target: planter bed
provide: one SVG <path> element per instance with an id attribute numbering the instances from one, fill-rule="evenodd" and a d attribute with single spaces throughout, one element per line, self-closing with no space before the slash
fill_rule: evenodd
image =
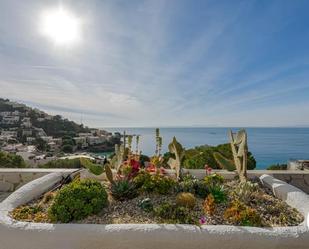
<path id="1" fill-rule="evenodd" d="M 72 220 L 71 223 L 104 224 L 136 224 L 177 223 L 203 225 L 240 225 L 268 227 L 277 226 L 295 226 L 300 224 L 303 220 L 303 215 L 283 201 L 274 197 L 271 191 L 262 185 L 255 183 L 257 190 L 252 195 L 246 205 L 251 211 L 255 210 L 261 220 L 255 224 L 242 224 L 238 221 L 232 220 L 225 218 L 225 212 L 236 198 L 233 198 L 233 193 L 238 183 L 237 181 L 227 181 L 222 184 L 226 192 L 225 200 L 219 203 L 214 203 L 213 214 L 208 214 L 204 209 L 204 199 L 200 197 L 195 197 L 195 206 L 191 208 L 184 207 L 180 211 L 188 211 L 188 222 L 184 218 L 180 220 L 170 219 L 168 215 L 164 215 L 170 210 L 163 204 L 168 204 L 174 206 L 171 208 L 177 208 L 177 197 L 179 193 L 176 191 L 171 191 L 167 194 L 149 193 L 142 192 L 136 197 L 132 199 L 122 200 L 115 200 L 109 190 L 108 193 L 108 205 L 101 210 L 98 214 L 89 216 L 80 220 Z M 11 217 L 17 220 L 30 222 L 59 223 L 50 219 L 48 215 L 48 209 L 51 207 L 52 199 L 46 203 L 46 197 L 57 195 L 58 190 L 53 192 L 49 192 L 45 195 L 15 209 L 10 213 Z M 140 203 L 148 199 L 153 206 L 152 210 L 143 210 Z M 108 189 L 108 182 L 102 182 L 102 184 L 107 186 L 106 189 Z M 160 212 L 159 208 L 163 209 L 163 214 L 156 214 Z"/>
<path id="2" fill-rule="evenodd" d="M 260 192 L 267 204 L 274 207 L 278 205 L 285 214 L 287 219 L 274 215 L 272 219 L 266 215 L 262 219 L 264 228 L 245 226 L 233 226 L 231 221 L 224 219 L 223 214 L 228 204 L 217 204 L 215 213 L 211 216 L 205 214 L 203 207 L 203 199 L 197 198 L 197 203 L 192 212 L 195 219 L 193 223 L 197 223 L 201 215 L 205 216 L 205 225 L 157 224 L 164 222 L 173 223 L 173 221 L 156 216 L 151 212 L 145 212 L 139 208 L 140 200 L 150 197 L 155 208 L 162 202 L 174 202 L 177 194 L 161 195 L 153 193 L 144 193 L 128 201 L 116 201 L 109 197 L 109 205 L 96 215 L 89 216 L 79 221 L 73 221 L 74 224 L 58 224 L 17 221 L 11 216 L 16 208 L 28 204 L 33 206 L 40 202 L 42 195 L 54 187 L 64 176 L 59 173 L 53 173 L 33 181 L 20 188 L 0 204 L 0 237 L 3 248 L 73 248 L 156 248 L 160 247 L 169 248 L 206 248 L 220 245 L 220 248 L 248 248 L 248 242 L 251 248 L 308 248 L 309 239 L 308 224 L 309 197 L 300 190 L 292 186 L 267 175 L 263 175 L 260 179 L 264 187 L 260 187 Z M 261 213 L 266 206 L 257 204 L 253 207 L 252 203 L 247 205 L 254 208 Z M 225 183 L 226 188 L 231 189 L 235 182 L 231 181 Z M 269 192 L 267 188 L 273 191 L 276 198 Z M 88 224 L 94 222 L 106 225 Z M 42 221 L 50 221 L 43 216 Z M 77 223 L 89 223 L 87 224 L 76 224 Z M 18 235 L 18 240 L 14 239 Z"/>

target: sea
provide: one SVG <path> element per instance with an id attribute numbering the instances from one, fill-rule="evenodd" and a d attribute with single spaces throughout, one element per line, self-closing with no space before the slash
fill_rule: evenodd
<path id="1" fill-rule="evenodd" d="M 290 160 L 301 159 L 309 159 L 309 128 L 246 128 L 248 135 L 248 143 L 249 149 L 253 154 L 257 162 L 257 169 L 264 169 L 273 164 L 282 163 L 286 163 Z M 224 143 L 228 143 L 228 138 L 227 133 L 229 128 L 160 128 L 160 132 L 163 139 L 163 152 L 169 151 L 167 147 L 174 135 L 186 149 L 201 145 L 216 145 Z M 123 133 L 140 135 L 140 148 L 143 154 L 149 155 L 153 155 L 155 151 L 155 128 L 103 128 L 106 130 L 112 132 L 118 132 Z M 236 131 L 240 128 L 233 128 L 232 131 Z"/>

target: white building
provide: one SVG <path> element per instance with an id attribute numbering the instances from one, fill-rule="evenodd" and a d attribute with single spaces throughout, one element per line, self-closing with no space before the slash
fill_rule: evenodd
<path id="1" fill-rule="evenodd" d="M 17 136 L 17 131 L 16 131 L 5 130 L 1 131 L 1 136 L 11 137 L 12 138 L 16 138 Z"/>
<path id="2" fill-rule="evenodd" d="M 87 138 L 87 142 L 89 145 L 93 145 L 100 144 L 106 142 L 106 137 L 102 136 L 90 136 L 88 137 Z"/>
<path id="3" fill-rule="evenodd" d="M 42 128 L 35 128 L 37 138 L 38 137 L 46 137 L 47 136 L 45 132 Z"/>
<path id="4" fill-rule="evenodd" d="M 29 117 L 26 117 L 22 119 L 22 125 L 26 128 L 31 128 L 32 124 L 31 125 L 31 121 Z"/>
<path id="5" fill-rule="evenodd" d="M 19 122 L 20 118 L 19 116 L 15 116 L 9 115 L 11 116 L 4 116 L 2 120 L 2 123 L 5 124 L 17 124 L 15 123 Z"/>
<path id="6" fill-rule="evenodd" d="M 34 137 L 30 137 L 32 136 L 28 137 L 27 136 L 26 141 L 29 143 L 33 142 L 37 139 Z"/>
<path id="7" fill-rule="evenodd" d="M 31 136 L 32 136 L 32 130 L 30 129 L 23 129 L 22 131 L 22 135 L 24 136 L 28 136 L 26 137 Z"/>
<path id="8" fill-rule="evenodd" d="M 41 136 L 40 138 L 45 141 L 49 143 L 50 142 L 52 142 L 53 137 L 51 136 Z"/>

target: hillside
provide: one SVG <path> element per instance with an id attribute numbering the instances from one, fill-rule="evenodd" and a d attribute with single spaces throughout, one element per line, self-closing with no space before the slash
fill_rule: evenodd
<path id="1" fill-rule="evenodd" d="M 24 128 L 28 128 L 29 124 L 37 129 L 43 129 L 47 136 L 59 137 L 63 137 L 65 135 L 75 136 L 77 134 L 83 132 L 89 132 L 90 129 L 67 119 L 63 118 L 59 115 L 52 116 L 38 109 L 29 107 L 23 104 L 13 102 L 8 99 L 4 99 L 0 98 L 0 128 L 3 129 L 17 128 L 18 129 Z"/>

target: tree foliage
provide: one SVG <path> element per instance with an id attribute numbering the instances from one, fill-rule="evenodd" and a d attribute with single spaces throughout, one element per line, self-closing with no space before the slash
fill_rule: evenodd
<path id="1" fill-rule="evenodd" d="M 0 151 L 0 167 L 3 168 L 25 168 L 26 166 L 26 164 L 22 157 L 18 155 L 16 155 L 12 153 L 8 153 Z"/>
<path id="2" fill-rule="evenodd" d="M 217 161 L 215 159 L 214 155 L 216 152 L 219 153 L 228 159 L 233 160 L 233 157 L 231 149 L 230 144 L 220 144 L 222 145 L 214 146 L 209 146 L 205 145 L 196 147 L 195 148 L 186 150 L 185 155 L 184 166 L 185 168 L 198 169 L 204 168 L 205 164 L 206 164 L 215 169 L 219 169 L 221 168 Z M 254 169 L 256 166 L 256 161 L 251 152 L 248 152 L 248 169 Z"/>

